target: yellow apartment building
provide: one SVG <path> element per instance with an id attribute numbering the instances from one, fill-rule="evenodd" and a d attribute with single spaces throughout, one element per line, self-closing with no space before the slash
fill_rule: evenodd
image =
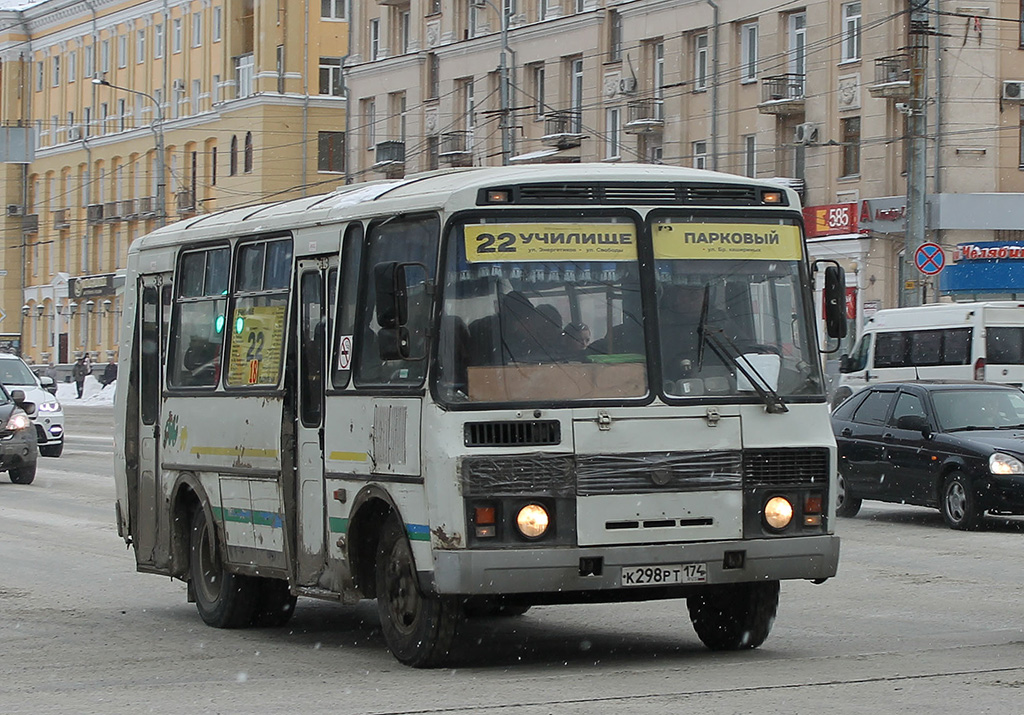
<path id="1" fill-rule="evenodd" d="M 44 0 L 0 5 L 0 51 L 0 119 L 5 138 L 0 187 L 4 249 L 0 254 L 0 334 L 20 335 L 22 355 L 38 363 L 68 363 L 84 351 L 104 362 L 116 351 L 124 269 L 129 243 L 157 226 L 224 208 L 277 200 L 330 190 L 344 180 L 345 102 L 341 72 L 348 45 L 347 0 L 257 2 L 253 0 Z"/>
<path id="2" fill-rule="evenodd" d="M 800 190 L 805 205 L 855 219 L 811 237 L 812 257 L 833 257 L 846 266 L 856 320 L 867 310 L 898 305 L 904 280 L 925 280 L 928 297 L 1024 297 L 1024 260 L 998 281 L 985 279 L 985 267 L 952 260 L 966 244 L 1023 243 L 1024 170 L 1022 127 L 1024 91 L 1023 9 L 1019 0 L 928 0 L 924 43 L 927 49 L 926 92 L 920 111 L 927 113 L 927 239 L 943 246 L 950 263 L 940 276 L 904 275 L 907 113 L 914 110 L 910 93 L 910 1 L 894 0 L 777 2 L 760 0 L 352 0 L 352 49 L 348 62 L 350 171 L 357 180 L 443 167 L 529 162 L 657 162 L 706 168 L 787 182 Z"/>

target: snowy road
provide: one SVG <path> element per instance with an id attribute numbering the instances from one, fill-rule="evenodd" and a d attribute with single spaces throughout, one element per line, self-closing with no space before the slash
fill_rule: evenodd
<path id="1" fill-rule="evenodd" d="M 516 713 L 797 713 L 1023 713 L 1024 702 L 1024 520 L 990 524 L 982 533 L 958 533 L 946 529 L 937 511 L 867 504 L 859 517 L 838 522 L 843 541 L 839 576 L 823 585 L 784 583 L 778 620 L 766 644 L 755 652 L 719 654 L 706 652 L 692 632 L 683 602 L 534 608 L 522 618 L 473 621 L 466 629 L 460 668 L 418 672 L 399 665 L 385 650 L 371 602 L 353 608 L 302 599 L 290 626 L 276 630 L 218 631 L 203 626 L 180 583 L 135 572 L 133 557 L 115 533 L 111 468 L 112 411 L 108 405 L 68 405 L 68 444 L 62 459 L 43 459 L 35 484 L 19 487 L 0 477 L 0 713 Z"/>

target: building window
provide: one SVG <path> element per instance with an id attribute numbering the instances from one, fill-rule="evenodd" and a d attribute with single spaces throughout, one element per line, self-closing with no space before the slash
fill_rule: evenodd
<path id="1" fill-rule="evenodd" d="M 117 104 L 117 112 L 118 114 L 117 118 L 119 131 L 125 131 L 127 128 L 127 120 L 128 116 L 127 103 L 125 99 L 118 99 Z"/>
<path id="2" fill-rule="evenodd" d="M 861 122 L 860 117 L 851 117 L 841 120 L 842 152 L 842 169 L 841 176 L 847 177 L 859 175 L 861 128 Z"/>
<path id="3" fill-rule="evenodd" d="M 67 67 L 66 74 L 68 83 L 72 83 L 76 81 L 77 69 L 77 51 L 72 51 L 68 53 L 67 62 Z"/>
<path id="4" fill-rule="evenodd" d="M 278 45 L 276 51 L 277 90 L 279 94 L 285 94 L 285 52 L 284 45 Z M 321 86 L 321 94 L 323 92 Z"/>
<path id="5" fill-rule="evenodd" d="M 343 92 L 342 61 L 340 58 L 335 58 L 321 57 L 319 60 L 319 94 L 323 95 L 342 96 Z"/>
<path id="6" fill-rule="evenodd" d="M 429 53 L 427 59 L 427 99 L 435 99 L 439 97 L 439 57 L 434 53 Z"/>
<path id="7" fill-rule="evenodd" d="M 609 54 L 608 59 L 612 62 L 620 61 L 622 52 L 622 18 L 619 12 L 613 10 L 609 10 L 609 22 L 608 26 L 609 32 Z"/>
<path id="8" fill-rule="evenodd" d="M 56 87 L 60 85 L 61 69 L 61 60 L 60 56 L 54 56 L 52 59 L 52 86 Z"/>
<path id="9" fill-rule="evenodd" d="M 409 53 L 411 32 L 411 15 L 409 11 L 400 12 L 399 19 L 399 50 L 401 54 Z"/>
<path id="10" fill-rule="evenodd" d="M 202 12 L 194 12 L 192 16 L 192 47 L 200 47 L 202 44 Z"/>
<path id="11" fill-rule="evenodd" d="M 244 150 L 244 173 L 252 173 L 253 169 L 254 155 L 253 138 L 252 131 L 246 132 Z"/>
<path id="12" fill-rule="evenodd" d="M 658 120 L 663 118 L 663 109 L 665 78 L 665 47 L 663 42 L 656 42 L 653 47 L 653 96 L 655 100 L 655 116 Z"/>
<path id="13" fill-rule="evenodd" d="M 467 33 L 470 38 L 477 36 L 478 26 L 478 11 L 476 0 L 466 0 L 467 12 Z"/>
<path id="14" fill-rule="evenodd" d="M 751 134 L 743 136 L 743 151 L 744 165 L 743 170 L 745 176 L 753 178 L 756 176 L 756 135 Z"/>
<path id="15" fill-rule="evenodd" d="M 793 78 L 797 85 L 797 97 L 804 97 L 804 81 L 806 70 L 806 13 L 797 13 L 789 16 L 789 72 L 797 77 Z"/>
<path id="16" fill-rule="evenodd" d="M 222 7 L 216 7 L 213 9 L 212 30 L 212 42 L 220 42 L 222 35 Z"/>
<path id="17" fill-rule="evenodd" d="M 347 19 L 347 14 L 346 10 L 347 0 L 321 0 L 321 19 L 342 20 Z"/>
<path id="18" fill-rule="evenodd" d="M 366 139 L 366 148 L 372 150 L 375 148 L 376 139 L 375 128 L 376 121 L 375 110 L 375 99 L 367 99 L 363 101 L 363 114 L 364 128 Z"/>
<path id="19" fill-rule="evenodd" d="M 36 62 L 36 76 L 35 87 L 37 92 L 42 91 L 44 83 L 45 69 L 45 65 L 43 61 Z"/>
<path id="20" fill-rule="evenodd" d="M 180 53 L 182 49 L 183 39 L 183 28 L 181 19 L 177 18 L 172 21 L 172 53 Z"/>
<path id="21" fill-rule="evenodd" d="M 191 98 L 192 106 L 192 114 L 198 114 L 201 110 L 201 79 L 194 79 L 192 82 L 192 94 Z"/>
<path id="22" fill-rule="evenodd" d="M 164 29 L 164 25 L 162 23 L 154 25 L 154 58 L 162 58 L 164 55 L 164 40 L 165 34 Z"/>
<path id="23" fill-rule="evenodd" d="M 620 144 L 621 134 L 621 108 L 609 108 L 606 112 L 606 147 L 605 158 L 609 160 L 618 160 L 621 155 L 621 148 Z"/>
<path id="24" fill-rule="evenodd" d="M 103 73 L 109 73 L 111 68 L 111 45 L 109 40 L 102 40 L 100 48 L 100 71 Z"/>
<path id="25" fill-rule="evenodd" d="M 704 33 L 695 37 L 695 46 L 694 59 L 695 63 L 694 72 L 694 88 L 697 90 L 703 90 L 707 89 L 708 81 L 708 56 L 709 38 L 708 34 Z"/>
<path id="26" fill-rule="evenodd" d="M 136 31 L 136 60 L 138 64 L 144 63 L 145 59 L 145 50 L 146 32 L 143 28 Z"/>
<path id="27" fill-rule="evenodd" d="M 856 2 L 842 4 L 842 61 L 858 60 L 861 55 L 861 2 Z"/>
<path id="28" fill-rule="evenodd" d="M 545 68 L 544 64 L 538 64 L 532 68 L 533 95 L 536 118 L 540 119 L 544 117 L 546 113 L 545 92 Z"/>
<path id="29" fill-rule="evenodd" d="M 741 75 L 742 81 L 752 81 L 756 80 L 758 69 L 757 65 L 758 57 L 758 27 L 757 23 L 748 23 L 741 26 L 741 40 L 742 44 L 741 53 L 741 64 L 742 62 Z"/>
<path id="30" fill-rule="evenodd" d="M 210 168 L 211 186 L 217 186 L 218 150 L 216 146 L 212 146 L 210 153 Z"/>
<path id="31" fill-rule="evenodd" d="M 120 34 L 117 39 L 117 60 L 119 69 L 127 66 L 128 60 L 128 41 L 129 39 L 127 34 Z"/>
<path id="32" fill-rule="evenodd" d="M 584 85 L 583 58 L 577 58 L 570 61 L 570 108 L 573 114 L 570 123 L 569 132 L 578 133 L 582 132 L 583 93 Z"/>
<path id="33" fill-rule="evenodd" d="M 699 169 L 707 169 L 707 141 L 697 141 L 692 143 L 693 161 L 693 167 Z"/>
<path id="34" fill-rule="evenodd" d="M 373 18 L 369 24 L 369 59 L 372 61 L 379 59 L 380 51 L 380 22 L 379 18 Z"/>
<path id="35" fill-rule="evenodd" d="M 327 172 L 345 172 L 345 132 L 329 131 L 327 132 L 318 132 L 318 171 Z"/>
<path id="36" fill-rule="evenodd" d="M 238 174 L 238 142 L 237 135 L 233 135 L 230 142 L 229 165 L 229 175 L 234 176 Z"/>

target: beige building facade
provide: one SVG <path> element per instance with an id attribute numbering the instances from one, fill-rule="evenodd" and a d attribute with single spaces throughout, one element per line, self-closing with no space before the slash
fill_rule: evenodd
<path id="1" fill-rule="evenodd" d="M 207 0 L 132 2 L 109 0 L 47 0 L 0 13 L 0 117 L 13 142 L 31 141 L 29 161 L 9 151 L 0 180 L 5 248 L 0 257 L 0 333 L 21 335 L 22 355 L 38 363 L 67 363 L 84 351 L 104 362 L 117 350 L 122 274 L 130 242 L 159 225 L 221 209 L 323 192 L 343 182 L 345 106 L 341 73 L 348 42 L 348 7 L 344 1 L 258 3 L 254 0 Z"/>
<path id="2" fill-rule="evenodd" d="M 907 113 L 915 108 L 910 95 L 909 2 L 902 0 L 775 2 L 744 0 L 354 0 L 353 31 L 347 76 L 350 99 L 350 170 L 355 180 L 451 166 L 580 161 L 661 162 L 783 180 L 801 189 L 805 206 L 840 208 L 855 219 L 846 229 L 815 234 L 811 244 L 815 257 L 835 257 L 847 268 L 849 285 L 857 289 L 851 308 L 859 322 L 865 309 L 898 306 L 904 280 L 925 280 L 929 301 L 939 295 L 1024 297 L 1024 262 L 1017 285 L 972 285 L 938 276 L 904 275 Z M 1005 21 L 1023 17 L 1021 2 L 930 0 L 928 17 L 927 98 L 927 239 L 944 247 L 950 265 L 961 243 L 1024 239 L 1021 211 L 1006 208 L 1024 205 L 1021 91 L 1011 98 L 1005 88 L 1024 78 L 1021 22 Z"/>

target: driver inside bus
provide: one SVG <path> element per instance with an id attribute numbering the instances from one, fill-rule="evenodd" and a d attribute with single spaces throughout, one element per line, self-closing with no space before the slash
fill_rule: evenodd
<path id="1" fill-rule="evenodd" d="M 672 380 L 695 377 L 702 367 L 698 367 L 701 337 L 698 332 L 705 291 L 705 285 L 666 285 L 662 294 L 658 310 L 664 369 L 667 377 Z M 721 326 L 717 311 L 709 309 L 706 321 L 710 327 Z M 705 345 L 704 366 L 711 360 L 720 364 L 710 349 Z"/>

